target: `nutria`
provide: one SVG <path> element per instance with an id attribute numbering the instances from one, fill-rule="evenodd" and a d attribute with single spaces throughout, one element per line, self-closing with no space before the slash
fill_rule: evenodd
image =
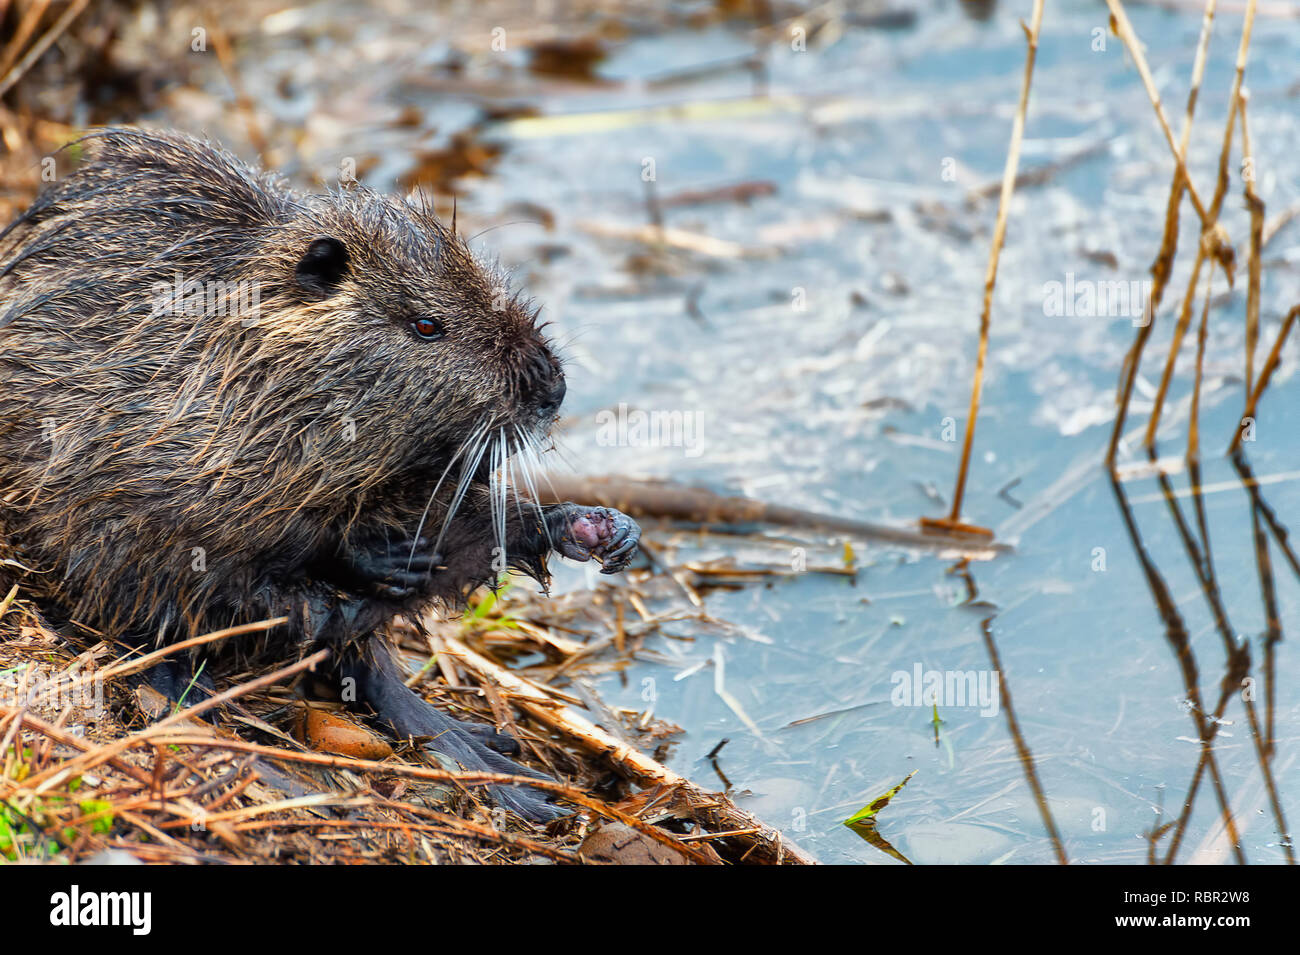
<path id="1" fill-rule="evenodd" d="M 563 371 L 532 309 L 421 202 L 393 199 L 359 187 L 319 196 L 302 196 L 208 143 L 175 134 L 108 128 L 79 140 L 85 161 L 0 234 L 0 545 L 32 571 L 24 583 L 51 615 L 135 644 L 169 641 L 285 614 L 290 624 L 234 643 L 237 660 L 284 658 L 329 646 L 336 678 L 354 678 L 357 695 L 401 737 L 434 737 L 430 746 L 469 769 L 529 773 L 497 753 L 504 738 L 446 716 L 410 691 L 376 630 L 396 615 L 462 605 L 472 590 L 511 568 L 546 582 L 548 553 L 601 561 L 603 574 L 621 571 L 636 552 L 639 528 L 617 510 L 566 504 L 542 507 L 510 486 L 516 463 L 525 476 L 547 438 L 565 391 Z M 536 821 L 560 814 L 535 788 L 494 790 L 499 802 Z M 155 666 L 149 681 L 175 699 L 193 679 L 196 662 Z"/>

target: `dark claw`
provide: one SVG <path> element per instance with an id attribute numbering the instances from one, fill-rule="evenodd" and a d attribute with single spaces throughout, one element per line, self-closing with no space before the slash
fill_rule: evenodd
<path id="1" fill-rule="evenodd" d="M 521 751 L 520 745 L 515 738 L 507 734 L 500 733 L 487 724 L 471 723 L 461 723 L 461 729 L 478 740 L 486 746 L 498 753 L 505 755 L 518 755 Z"/>
<path id="2" fill-rule="evenodd" d="M 572 814 L 573 810 L 548 802 L 544 796 L 536 790 L 524 788 L 493 786 L 493 794 L 497 802 L 505 808 L 538 825 L 544 825 L 552 821 Z"/>
<path id="3" fill-rule="evenodd" d="M 639 537 L 627 541 L 604 556 L 603 560 L 602 573 L 611 574 L 619 572 L 625 569 L 635 555 L 639 545 Z"/>
<path id="4" fill-rule="evenodd" d="M 626 568 L 637 552 L 641 534 L 639 525 L 630 518 L 618 511 L 612 511 L 615 522 L 615 531 L 610 540 L 597 551 L 596 555 L 602 562 L 602 574 L 612 574 L 620 572 Z"/>

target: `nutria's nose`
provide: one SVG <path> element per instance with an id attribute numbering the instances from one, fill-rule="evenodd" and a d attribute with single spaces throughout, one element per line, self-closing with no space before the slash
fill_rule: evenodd
<path id="1" fill-rule="evenodd" d="M 538 407 L 539 413 L 543 416 L 552 416 L 557 414 L 564 398 L 566 393 L 566 385 L 565 378 L 562 372 L 556 372 L 551 380 L 549 389 L 542 394 Z"/>

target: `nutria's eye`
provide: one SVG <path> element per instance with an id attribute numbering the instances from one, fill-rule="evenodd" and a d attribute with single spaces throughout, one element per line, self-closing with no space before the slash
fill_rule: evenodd
<path id="1" fill-rule="evenodd" d="M 410 326 L 413 331 L 419 338 L 431 341 L 444 337 L 445 331 L 441 323 L 431 318 L 419 318 L 411 321 Z"/>

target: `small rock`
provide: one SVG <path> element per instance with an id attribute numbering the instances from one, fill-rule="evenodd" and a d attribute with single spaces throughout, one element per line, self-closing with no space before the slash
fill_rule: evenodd
<path id="1" fill-rule="evenodd" d="M 579 848 L 580 855 L 591 861 L 627 865 L 686 865 L 690 863 L 680 854 L 622 823 L 609 823 L 591 832 Z"/>

